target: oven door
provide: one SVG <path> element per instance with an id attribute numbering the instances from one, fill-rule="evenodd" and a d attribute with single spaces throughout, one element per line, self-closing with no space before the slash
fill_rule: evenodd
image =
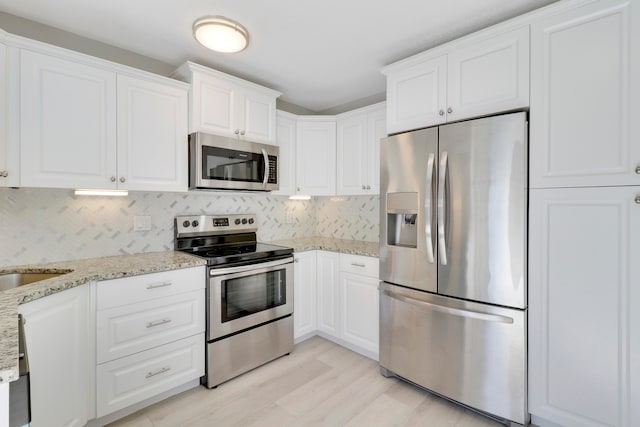
<path id="1" fill-rule="evenodd" d="M 282 260 L 274 261 L 238 267 L 211 269 L 209 283 L 208 340 L 214 340 L 293 313 L 293 257 Z"/>

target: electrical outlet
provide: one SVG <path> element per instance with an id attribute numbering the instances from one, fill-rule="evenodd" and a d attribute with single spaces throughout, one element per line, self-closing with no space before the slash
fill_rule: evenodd
<path id="1" fill-rule="evenodd" d="M 295 217 L 293 212 L 286 212 L 285 215 L 285 223 L 289 224 L 293 224 L 295 221 Z"/>
<path id="2" fill-rule="evenodd" d="M 151 229 L 151 216 L 134 216 L 134 231 L 150 231 Z"/>

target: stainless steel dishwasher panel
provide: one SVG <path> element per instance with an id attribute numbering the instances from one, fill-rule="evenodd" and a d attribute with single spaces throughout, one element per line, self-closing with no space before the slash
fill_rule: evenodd
<path id="1" fill-rule="evenodd" d="M 380 288 L 380 364 L 382 368 L 432 391 L 469 406 L 524 425 L 527 418 L 526 395 L 526 310 L 510 309 L 459 300 L 381 283 Z"/>

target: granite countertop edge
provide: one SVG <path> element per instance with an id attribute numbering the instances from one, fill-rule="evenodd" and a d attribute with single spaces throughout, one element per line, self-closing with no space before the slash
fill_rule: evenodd
<path id="1" fill-rule="evenodd" d="M 206 264 L 205 260 L 181 252 L 165 251 L 84 259 L 17 266 L 0 267 L 0 274 L 17 273 L 64 273 L 63 275 L 0 292 L 0 384 L 14 381 L 19 378 L 18 359 L 18 306 L 22 304 L 94 281 L 100 281 L 200 266 Z"/>
<path id="2" fill-rule="evenodd" d="M 322 250 L 348 254 L 372 257 L 379 257 L 379 242 L 365 241 L 316 236 L 310 237 L 300 237 L 267 242 L 272 244 L 292 247 L 295 252 L 301 252 L 315 250 Z"/>

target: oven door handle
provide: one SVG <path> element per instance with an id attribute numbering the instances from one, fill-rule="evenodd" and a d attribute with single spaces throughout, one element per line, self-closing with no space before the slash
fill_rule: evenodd
<path id="1" fill-rule="evenodd" d="M 253 271 L 261 270 L 279 266 L 291 263 L 293 263 L 293 257 L 280 260 L 274 261 L 240 266 L 234 267 L 215 269 L 210 269 L 210 277 L 213 277 L 237 273 Z"/>

